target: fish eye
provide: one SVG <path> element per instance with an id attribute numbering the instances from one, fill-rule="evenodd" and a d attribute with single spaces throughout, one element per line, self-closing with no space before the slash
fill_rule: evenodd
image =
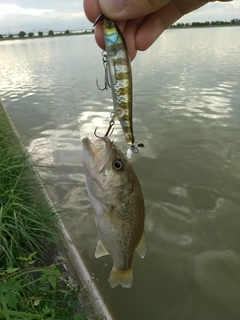
<path id="1" fill-rule="evenodd" d="M 110 29 L 111 28 L 113 27 L 113 22 L 111 20 L 107 20 L 106 23 L 106 27 Z"/>
<path id="2" fill-rule="evenodd" d="M 116 159 L 113 163 L 113 168 L 118 170 L 122 169 L 123 166 L 121 161 L 117 160 Z"/>

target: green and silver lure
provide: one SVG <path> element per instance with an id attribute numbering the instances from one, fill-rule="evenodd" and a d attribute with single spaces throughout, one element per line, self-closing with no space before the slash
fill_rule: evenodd
<path id="1" fill-rule="evenodd" d="M 111 87 L 114 107 L 114 111 L 122 127 L 125 137 L 126 143 L 130 145 L 131 152 L 138 153 L 138 147 L 142 147 L 142 144 L 135 144 L 134 133 L 133 135 L 132 112 L 132 77 L 131 64 L 124 38 L 123 37 L 115 22 L 107 18 L 103 15 L 100 15 L 94 24 L 95 26 L 99 21 L 103 20 L 103 30 L 105 45 L 106 55 L 103 54 L 104 61 L 106 63 L 105 80 L 105 89 L 109 86 Z M 108 74 L 110 79 L 110 85 L 108 82 Z M 131 156 L 129 152 L 127 156 Z"/>

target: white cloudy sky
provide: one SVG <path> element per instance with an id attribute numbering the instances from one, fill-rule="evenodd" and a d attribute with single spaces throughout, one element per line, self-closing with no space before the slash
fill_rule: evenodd
<path id="1" fill-rule="evenodd" d="M 92 24 L 86 19 L 83 9 L 83 0 L 10 0 L 0 1 L 0 33 L 4 34 L 17 33 L 22 30 L 26 32 L 34 32 L 41 31 L 45 32 L 49 30 L 62 31 L 67 29 L 72 30 L 78 30 L 92 28 Z M 228 21 L 235 18 L 240 19 L 240 0 L 233 0 L 235 1 L 224 3 L 212 3 L 205 6 L 200 9 L 189 14 L 182 18 L 179 22 L 207 21 L 218 20 Z"/>

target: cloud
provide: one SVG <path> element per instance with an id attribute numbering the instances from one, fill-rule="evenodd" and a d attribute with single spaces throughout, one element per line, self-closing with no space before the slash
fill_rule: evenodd
<path id="1" fill-rule="evenodd" d="M 39 1 L 25 0 L 8 0 L 5 4 L 10 4 L 8 3 L 14 4 L 26 9 L 30 8 L 41 9 L 53 9 L 57 11 L 64 11 L 68 9 L 72 10 L 77 9 L 81 11 L 83 11 L 83 0 L 43 0 Z"/>
<path id="2" fill-rule="evenodd" d="M 34 2 L 26 0 L 19 0 L 11 3 L 0 3 L 0 33 L 18 33 L 21 29 L 28 33 L 29 32 L 36 32 L 40 30 L 45 32 L 51 29 L 55 31 L 62 31 L 67 29 L 72 30 L 88 29 L 93 27 L 92 25 L 87 19 L 83 10 L 83 5 L 82 1 L 75 1 L 69 0 L 66 4 L 66 0 L 55 0 L 49 1 L 43 0 Z"/>
<path id="3" fill-rule="evenodd" d="M 221 2 L 207 3 L 209 4 L 205 5 L 199 9 L 190 13 L 186 15 L 180 19 L 180 22 L 193 22 L 200 21 L 198 22 L 210 21 L 214 21 L 218 20 L 229 21 L 235 18 L 240 18 L 240 1 L 238 0 L 234 0 L 234 1 L 225 3 Z"/>
<path id="4" fill-rule="evenodd" d="M 45 9 L 27 8 L 23 8 L 17 5 L 13 4 L 8 4 L 2 3 L 4 4 L 0 4 L 0 16 L 1 18 L 5 18 L 5 16 L 23 15 L 40 16 L 41 16 L 47 13 L 55 11 L 52 9 Z"/>
<path id="5" fill-rule="evenodd" d="M 83 8 L 83 0 L 43 0 L 39 1 L 25 0 L 4 0 L 9 3 L 0 3 L 0 33 L 18 33 L 21 29 L 28 33 L 28 32 L 47 31 L 51 29 L 55 31 L 63 31 L 67 29 L 72 30 L 91 29 L 92 25 L 85 16 Z M 236 18 L 240 19 L 240 0 L 233 0 L 235 1 L 223 3 L 219 2 L 210 3 L 197 10 L 192 12 L 180 19 L 180 22 L 208 21 L 217 20 L 230 20 Z"/>

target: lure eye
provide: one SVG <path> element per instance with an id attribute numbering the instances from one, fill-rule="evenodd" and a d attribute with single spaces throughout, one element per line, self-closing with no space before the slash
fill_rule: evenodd
<path id="1" fill-rule="evenodd" d="M 113 27 L 113 22 L 111 20 L 107 20 L 106 23 L 106 28 L 110 29 L 111 28 Z"/>
<path id="2" fill-rule="evenodd" d="M 121 161 L 117 160 L 116 159 L 113 163 L 113 168 L 118 170 L 122 169 L 123 166 Z"/>

